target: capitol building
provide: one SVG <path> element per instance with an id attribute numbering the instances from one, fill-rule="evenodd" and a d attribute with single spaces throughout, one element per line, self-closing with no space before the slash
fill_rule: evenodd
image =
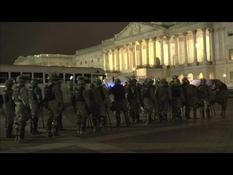
<path id="1" fill-rule="evenodd" d="M 142 80 L 146 78 L 167 78 L 169 81 L 173 75 L 177 75 L 181 78 L 186 76 L 191 80 L 203 78 L 212 79 L 216 78 L 221 80 L 229 86 L 233 86 L 233 22 L 130 22 L 123 30 L 113 36 L 113 37 L 103 41 L 98 45 L 80 50 L 77 50 L 74 55 L 44 54 L 23 57 L 23 56 L 18 57 L 13 64 L 18 65 L 35 65 L 52 66 L 75 67 L 95 67 L 104 69 L 108 79 L 120 77 L 130 77 L 135 76 L 138 80 Z"/>

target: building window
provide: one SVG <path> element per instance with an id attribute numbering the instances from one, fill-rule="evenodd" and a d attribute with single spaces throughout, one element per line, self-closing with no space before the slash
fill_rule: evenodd
<path id="1" fill-rule="evenodd" d="M 93 59 L 92 58 L 91 63 L 93 63 Z"/>
<path id="2" fill-rule="evenodd" d="M 233 72 L 230 72 L 230 81 L 233 81 Z"/>
<path id="3" fill-rule="evenodd" d="M 233 60 L 233 49 L 230 49 L 229 52 L 229 59 L 232 60 Z"/>
<path id="4" fill-rule="evenodd" d="M 82 61 L 80 61 L 80 65 L 82 65 Z"/>
<path id="5" fill-rule="evenodd" d="M 85 61 L 85 64 L 87 64 L 87 61 Z"/>

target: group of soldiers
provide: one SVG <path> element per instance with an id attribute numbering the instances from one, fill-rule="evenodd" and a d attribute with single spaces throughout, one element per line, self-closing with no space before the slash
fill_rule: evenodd
<path id="1" fill-rule="evenodd" d="M 37 135 L 41 133 L 38 130 L 38 121 L 44 106 L 48 111 L 48 120 L 47 122 L 48 136 L 57 135 L 58 131 L 58 128 L 62 129 L 62 125 L 61 120 L 63 109 L 63 100 L 62 95 L 61 84 L 56 76 L 50 76 L 48 85 L 45 86 L 45 95 L 44 100 L 42 96 L 42 91 L 38 84 L 37 80 L 32 80 L 27 87 L 26 85 L 27 79 L 22 76 L 18 76 L 15 83 L 11 80 L 7 80 L 5 83 L 5 89 L 2 96 L 3 98 L 3 108 L 5 116 L 5 134 L 7 138 L 13 137 L 13 130 L 15 134 L 15 141 L 20 144 L 23 140 L 25 135 L 25 128 L 28 121 L 30 121 L 30 131 L 32 135 Z"/>
<path id="2" fill-rule="evenodd" d="M 123 86 L 120 79 L 115 79 L 113 88 L 107 88 L 99 78 L 91 82 L 83 77 L 77 77 L 77 84 L 70 80 L 70 100 L 77 118 L 77 135 L 81 136 L 87 134 L 87 126 L 88 120 L 91 120 L 93 132 L 95 133 L 112 124 L 109 116 L 109 112 L 114 113 L 116 120 L 116 127 L 120 127 L 122 123 L 121 113 L 123 114 L 126 127 L 130 127 L 133 123 L 143 123 L 148 126 L 156 117 L 159 121 L 168 120 L 169 112 L 174 120 L 182 120 L 182 109 L 185 109 L 184 116 L 186 119 L 190 119 L 190 111 L 193 110 L 193 118 L 197 119 L 196 111 L 200 106 L 202 118 L 211 118 L 211 105 L 214 100 L 211 100 L 212 92 L 219 92 L 227 87 L 222 82 L 216 81 L 214 88 L 207 85 L 205 79 L 201 79 L 201 84 L 197 87 L 190 84 L 189 80 L 185 77 L 180 81 L 177 76 L 173 76 L 172 81 L 169 82 L 165 79 L 159 79 L 155 82 L 151 79 L 147 78 L 142 84 L 132 77 L 127 83 Z M 42 92 L 36 80 L 31 80 L 29 87 L 25 86 L 26 80 L 21 76 L 17 77 L 15 86 L 12 81 L 8 79 L 5 83 L 6 88 L 3 94 L 3 107 L 5 114 L 5 132 L 7 138 L 14 137 L 12 133 L 14 128 L 16 142 L 19 143 L 23 141 L 25 133 L 25 128 L 28 120 L 31 120 L 31 135 L 41 134 L 38 130 L 38 120 L 44 107 L 48 111 L 47 129 L 48 137 L 59 136 L 59 131 L 63 129 L 62 118 L 64 107 L 63 94 L 60 81 L 56 74 L 51 74 L 48 78 L 48 83 L 44 88 L 44 99 L 42 96 Z"/>

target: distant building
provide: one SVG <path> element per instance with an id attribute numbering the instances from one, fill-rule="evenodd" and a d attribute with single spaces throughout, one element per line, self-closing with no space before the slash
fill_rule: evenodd
<path id="1" fill-rule="evenodd" d="M 108 78 L 122 76 L 135 76 L 140 80 L 148 77 L 153 78 L 160 78 L 164 77 L 170 79 L 172 75 L 176 74 L 181 78 L 186 75 L 190 80 L 202 78 L 212 79 L 215 78 L 222 80 L 230 86 L 233 86 L 233 23 L 225 22 L 131 22 L 120 32 L 109 39 L 96 46 L 76 51 L 76 54 L 71 56 L 63 55 L 44 55 L 25 57 L 19 57 L 14 64 L 27 65 L 56 65 L 68 67 L 70 66 L 85 67 L 95 67 L 102 68 L 106 71 Z"/>

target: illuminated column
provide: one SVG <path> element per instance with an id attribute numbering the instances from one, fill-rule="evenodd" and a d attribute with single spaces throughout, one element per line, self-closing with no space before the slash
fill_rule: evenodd
<path id="1" fill-rule="evenodd" d="M 110 50 L 112 51 L 112 71 L 116 70 L 115 69 L 115 61 L 114 57 L 115 53 L 114 55 L 114 49 Z"/>
<path id="2" fill-rule="evenodd" d="M 143 56 L 142 51 L 143 49 L 142 40 L 139 41 L 140 46 L 139 53 L 140 51 L 139 58 L 139 66 L 142 66 L 142 58 Z"/>
<path id="3" fill-rule="evenodd" d="M 212 29 L 208 29 L 209 31 L 209 36 L 210 40 L 209 38 L 210 45 L 209 43 L 210 49 L 210 59 L 213 63 L 215 61 L 214 57 L 215 59 L 214 50 L 214 29 L 210 28 Z"/>
<path id="4" fill-rule="evenodd" d="M 203 53 L 204 63 L 207 63 L 207 55 L 206 42 L 206 28 L 204 28 L 203 30 L 202 28 L 203 38 Z"/>
<path id="5" fill-rule="evenodd" d="M 187 37 L 188 33 L 186 32 L 183 33 L 184 37 L 184 46 L 185 60 L 185 66 L 189 65 L 188 64 L 188 54 L 187 41 Z"/>
<path id="6" fill-rule="evenodd" d="M 156 57 L 157 57 L 156 54 L 156 37 L 153 38 L 153 42 L 154 56 L 154 61 Z M 155 61 L 154 64 L 155 66 Z"/>
<path id="7" fill-rule="evenodd" d="M 178 50 L 178 41 L 179 35 L 177 35 L 179 34 L 175 35 L 174 40 L 175 38 L 175 49 L 176 55 L 175 62 L 175 66 L 178 66 L 179 64 L 178 57 L 179 59 Z"/>
<path id="8" fill-rule="evenodd" d="M 163 67 L 164 63 L 164 54 L 163 41 L 163 36 L 160 40 L 161 48 L 161 64 Z"/>
<path id="9" fill-rule="evenodd" d="M 197 30 L 193 30 L 195 31 L 192 31 L 193 37 L 194 44 L 193 42 L 194 50 L 194 64 L 197 65 L 197 61 L 198 63 L 197 58 L 197 49 L 196 42 L 197 44 L 196 39 Z"/>
<path id="10" fill-rule="evenodd" d="M 136 57 L 137 59 L 136 54 L 136 42 L 134 42 L 132 43 L 133 51 L 133 68 L 135 68 L 137 64 Z"/>
<path id="11" fill-rule="evenodd" d="M 105 58 L 106 66 L 106 70 L 108 70 L 109 66 L 108 53 L 107 49 L 105 52 Z"/>
<path id="12" fill-rule="evenodd" d="M 122 66 L 122 70 L 125 70 L 125 58 L 124 51 L 125 53 L 125 49 L 124 45 L 121 52 L 122 56 L 122 62 L 121 60 Z"/>
<path id="13" fill-rule="evenodd" d="M 170 47 L 170 37 L 167 37 L 168 51 L 168 65 L 171 65 L 171 57 L 170 54 L 171 56 Z"/>
<path id="14" fill-rule="evenodd" d="M 149 39 L 144 40 L 146 41 L 146 65 L 149 66 Z"/>
<path id="15" fill-rule="evenodd" d="M 130 45 L 128 44 L 126 45 L 127 53 L 127 70 L 130 70 L 130 50 L 129 49 Z"/>
<path id="16" fill-rule="evenodd" d="M 117 55 L 116 60 L 116 70 L 119 71 L 120 71 L 120 65 L 119 64 L 120 62 L 119 57 L 120 59 L 119 55 L 120 49 L 118 46 L 117 51 L 117 53 L 116 57 Z"/>
<path id="17" fill-rule="evenodd" d="M 104 68 L 105 72 L 107 70 L 107 66 L 106 68 L 107 65 L 106 62 L 107 64 L 106 57 L 106 51 L 104 51 L 102 52 L 103 56 Z"/>

